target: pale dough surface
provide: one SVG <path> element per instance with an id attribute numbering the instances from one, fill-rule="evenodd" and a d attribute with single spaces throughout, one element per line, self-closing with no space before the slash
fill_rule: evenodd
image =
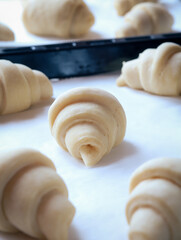
<path id="1" fill-rule="evenodd" d="M 94 17 L 88 7 L 83 0 L 50 0 L 52 1 L 46 0 L 29 0 L 24 6 L 23 17 L 22 17 L 24 25 L 29 32 L 36 35 L 45 36 L 51 36 L 63 38 L 79 37 L 86 34 L 94 23 Z"/>
<path id="2" fill-rule="evenodd" d="M 175 158 L 160 158 L 149 161 L 141 166 L 133 173 L 130 184 L 130 196 L 126 208 L 126 212 L 128 223 L 130 224 L 129 235 L 129 239 L 140 239 L 144 240 L 148 239 L 153 240 L 177 240 L 181 239 L 181 212 L 180 208 L 181 202 L 180 203 L 181 193 L 181 159 Z"/>
<path id="3" fill-rule="evenodd" d="M 114 5 L 118 15 L 123 16 L 128 12 L 137 4 L 144 2 L 155 2 L 155 3 L 159 1 L 157 0 L 114 0 Z"/>
<path id="4" fill-rule="evenodd" d="M 65 183 L 57 173 L 53 163 L 50 159 L 41 153 L 33 149 L 22 148 L 20 149 L 13 149 L 9 148 L 0 152 L 0 226 L 0 230 L 6 232 L 12 232 L 21 231 L 29 235 L 38 239 L 46 238 L 48 240 L 57 240 L 61 238 L 63 240 L 67 239 L 68 228 L 74 215 L 75 210 L 72 204 L 68 200 L 68 192 Z"/>
<path id="5" fill-rule="evenodd" d="M 117 80 L 117 85 L 120 86 L 128 85 L 130 87 L 137 89 L 142 89 L 151 93 L 160 95 L 177 96 L 181 94 L 181 47 L 174 43 L 167 42 L 162 44 L 156 49 L 148 49 L 141 53 L 137 59 L 129 61 L 124 63 L 122 68 L 122 72 L 120 76 Z"/>
<path id="6" fill-rule="evenodd" d="M 95 165 L 106 154 L 110 152 L 113 147 L 121 143 L 124 137 L 126 128 L 126 118 L 125 113 L 121 105 L 116 98 L 109 93 L 100 89 L 92 88 L 77 88 L 69 91 L 57 98 L 50 108 L 49 113 L 49 121 L 52 134 L 63 149 L 70 152 L 71 155 L 78 159 L 82 159 L 86 166 L 90 166 Z"/>
<path id="7" fill-rule="evenodd" d="M 13 41 L 15 38 L 14 33 L 9 27 L 2 23 L 0 23 L 0 41 Z"/>
<path id="8" fill-rule="evenodd" d="M 164 33 L 168 33 L 172 32 L 172 27 L 174 20 L 172 16 L 166 8 L 160 4 L 156 3 L 148 2 L 144 3 L 140 3 L 136 5 L 124 16 L 123 23 L 120 28 L 116 31 L 116 37 L 126 37 L 137 36 L 155 34 Z"/>
<path id="9" fill-rule="evenodd" d="M 51 84 L 48 78 L 40 71 L 32 70 L 28 67 L 24 65 L 20 64 L 15 64 L 9 61 L 5 60 L 0 60 L 0 114 L 6 114 L 18 112 L 27 109 L 32 105 L 42 100 L 49 99 L 53 93 L 53 89 Z"/>

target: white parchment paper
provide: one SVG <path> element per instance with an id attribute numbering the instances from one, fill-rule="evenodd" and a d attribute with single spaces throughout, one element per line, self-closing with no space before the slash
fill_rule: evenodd
<path id="1" fill-rule="evenodd" d="M 53 98 L 49 101 L 38 104 L 23 112 L 4 116 L 0 116 L 0 148 L 15 147 L 29 147 L 34 148 L 51 158 L 57 167 L 57 171 L 65 181 L 69 192 L 69 198 L 76 208 L 76 214 L 69 231 L 69 240 L 127 240 L 127 232 L 128 228 L 125 215 L 125 207 L 128 196 L 128 190 L 129 180 L 132 173 L 139 165 L 153 158 L 160 157 L 181 157 L 181 97 L 165 97 L 153 95 L 142 91 L 138 91 L 124 87 L 119 89 L 116 85 L 116 78 L 119 76 L 120 72 L 85 77 L 66 79 L 60 81 L 56 79 L 52 81 L 54 91 Z M 108 91 L 118 98 L 125 111 L 127 119 L 127 126 L 126 135 L 124 141 L 107 155 L 93 168 L 86 168 L 81 161 L 76 160 L 58 146 L 56 142 L 51 135 L 49 128 L 47 116 L 48 110 L 51 104 L 57 96 L 67 90 L 80 86 L 95 87 L 103 89 Z M 86 0 L 96 17 L 96 23 L 87 37 L 91 39 L 114 37 L 114 32 L 122 18 L 117 16 L 111 0 L 98 1 L 94 0 Z M 16 40 L 13 44 L 39 44 L 56 42 L 61 40 L 53 39 L 47 39 L 33 36 L 26 32 L 21 21 L 21 14 L 22 8 L 18 1 L 9 1 L 0 1 L 0 20 L 8 24 L 15 32 L 16 36 Z M 174 29 L 181 29 L 181 20 L 180 16 L 181 8 L 181 3 L 174 1 L 164 1 L 174 15 L 175 19 Z M 0 240 L 29 240 L 33 238 L 20 234 L 16 235 L 10 234 L 0 233 Z"/>

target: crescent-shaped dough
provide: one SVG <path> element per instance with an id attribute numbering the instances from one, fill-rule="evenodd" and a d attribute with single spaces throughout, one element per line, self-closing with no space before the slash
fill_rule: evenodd
<path id="1" fill-rule="evenodd" d="M 165 7 L 160 4 L 156 3 L 147 2 L 145 3 L 140 3 L 136 5 L 124 16 L 123 23 L 120 27 L 116 32 L 116 37 L 126 37 L 137 36 L 155 34 L 172 32 L 173 18 L 172 16 Z"/>
<path id="2" fill-rule="evenodd" d="M 78 159 L 82 159 L 86 166 L 91 166 L 96 164 L 106 154 L 110 152 L 112 148 L 120 143 L 124 138 L 126 127 L 126 117 L 123 108 L 117 99 L 112 95 L 104 90 L 93 88 L 76 88 L 66 92 L 57 98 L 50 108 L 48 114 L 51 131 L 57 142 L 63 149 L 69 152 L 73 156 Z"/>
<path id="3" fill-rule="evenodd" d="M 56 172 L 54 165 L 51 160 L 36 150 L 22 148 L 24 149 L 7 149 L 0 152 L 0 230 L 4 232 L 12 232 L 21 231 L 33 237 L 40 239 L 57 240 L 61 239 L 63 240 L 67 239 L 68 228 L 74 215 L 75 210 L 71 203 L 68 200 L 68 194 L 66 186 L 64 182 Z"/>
<path id="4" fill-rule="evenodd" d="M 129 225 L 130 223 L 129 235 L 129 239 L 154 240 L 177 240 L 181 239 L 181 167 L 181 159 L 173 158 L 159 158 L 147 162 L 138 168 L 133 174 L 131 178 L 130 187 L 130 196 L 127 203 L 126 210 L 126 214 Z"/>
<path id="5" fill-rule="evenodd" d="M 177 44 L 167 42 L 169 43 L 164 43 L 160 45 L 157 49 L 148 49 L 139 55 L 138 59 L 132 60 L 127 62 L 123 64 L 121 76 L 117 80 L 117 85 L 120 86 L 128 85 L 130 87 L 137 89 L 144 89 L 144 90 L 154 94 L 163 95 L 176 96 L 181 94 L 181 47 Z"/>
<path id="6" fill-rule="evenodd" d="M 51 84 L 48 78 L 41 72 L 34 70 L 32 70 L 28 67 L 24 65 L 20 64 L 15 64 L 9 61 L 5 60 L 0 60 L 0 115 L 5 114 L 18 112 L 27 109 L 32 105 L 35 104 L 41 100 L 49 99 L 53 93 L 53 89 Z"/>
<path id="7" fill-rule="evenodd" d="M 152 2 L 156 3 L 159 1 L 157 0 L 114 0 L 114 4 L 115 8 L 116 9 L 119 16 L 123 16 L 128 12 L 136 5 L 143 2 Z"/>
<path id="8" fill-rule="evenodd" d="M 0 41 L 13 41 L 15 38 L 14 32 L 7 26 L 5 24 L 1 23 L 0 24 Z"/>
<path id="9" fill-rule="evenodd" d="M 23 18 L 23 22 L 27 30 L 31 33 L 36 35 L 47 36 L 51 36 L 64 38 L 79 37 L 86 34 L 94 23 L 94 17 L 88 7 L 83 0 L 50 0 L 52 1 L 46 0 L 30 0 L 24 5 Z"/>

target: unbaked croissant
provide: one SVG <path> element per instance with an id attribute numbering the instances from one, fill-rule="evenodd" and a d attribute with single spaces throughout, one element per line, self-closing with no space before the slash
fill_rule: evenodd
<path id="1" fill-rule="evenodd" d="M 106 91 L 94 88 L 76 88 L 66 92 L 57 98 L 50 108 L 49 111 L 49 120 L 51 131 L 57 142 L 63 149 L 67 151 L 73 156 L 78 159 L 82 159 L 86 166 L 91 166 L 96 164 L 106 154 L 110 152 L 112 148 L 120 143 L 124 138 L 126 126 L 126 119 L 124 111 L 118 100 L 112 95 Z"/>
<path id="2" fill-rule="evenodd" d="M 127 204 L 126 209 L 127 220 L 130 225 L 129 234 L 129 239 L 154 240 L 181 240 L 181 159 L 164 158 L 160 158 L 149 161 L 137 169 L 133 175 L 131 179 L 130 186 L 130 191 L 131 193 Z"/>
<path id="3" fill-rule="evenodd" d="M 142 3 L 138 4 L 131 9 L 124 17 L 122 26 L 118 29 L 116 33 L 116 37 L 126 37 L 137 36 L 155 34 L 172 32 L 173 18 L 166 8 L 161 5 L 157 3 L 152 3 L 148 2 L 146 3 Z"/>
<path id="4" fill-rule="evenodd" d="M 13 41 L 15 38 L 14 33 L 9 27 L 2 23 L 0 23 L 0 41 Z"/>
<path id="5" fill-rule="evenodd" d="M 143 89 L 148 92 L 160 95 L 180 95 L 181 93 L 181 47 L 177 44 L 167 42 L 169 43 L 164 43 L 160 45 L 157 49 L 148 49 L 139 55 L 138 59 L 132 60 L 127 62 L 123 64 L 122 72 L 120 76 L 117 80 L 117 85 L 120 86 L 128 85 L 129 86 L 136 89 Z"/>
<path id="6" fill-rule="evenodd" d="M 29 0 L 25 6 L 23 13 L 23 22 L 27 30 L 31 33 L 36 35 L 47 36 L 51 36 L 67 38 L 74 37 L 78 37 L 87 33 L 92 25 L 94 24 L 94 17 L 88 7 L 83 0 L 40 0 Z"/>
<path id="7" fill-rule="evenodd" d="M 10 149 L 1 151 L 0 156 L 0 231 L 14 233 L 12 232 L 20 231 L 38 239 L 59 240 L 59 239 L 63 240 L 67 239 L 68 228 L 74 215 L 75 210 L 72 204 L 68 200 L 68 194 L 66 186 L 64 182 L 56 172 L 54 165 L 51 160 L 39 152 L 32 149 Z"/>
<path id="8" fill-rule="evenodd" d="M 114 4 L 115 8 L 117 11 L 118 15 L 122 16 L 126 14 L 129 11 L 137 4 L 138 4 L 142 2 L 155 2 L 155 3 L 159 0 L 114 0 Z"/>
<path id="9" fill-rule="evenodd" d="M 53 91 L 52 86 L 48 78 L 41 72 L 34 70 L 32 70 L 24 65 L 20 64 L 15 64 L 9 61 L 5 60 L 0 60 L 0 115 L 3 114 L 13 113 L 17 112 L 22 111 L 29 108 L 33 104 L 37 103 L 41 100 L 47 99 L 51 97 Z"/>

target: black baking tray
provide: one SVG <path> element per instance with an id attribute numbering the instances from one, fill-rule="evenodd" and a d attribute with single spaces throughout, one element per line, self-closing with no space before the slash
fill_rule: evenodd
<path id="1" fill-rule="evenodd" d="M 39 70 L 46 74 L 50 79 L 57 78 L 61 79 L 79 76 L 86 76 L 120 70 L 122 65 L 123 61 L 127 61 L 138 57 L 139 53 L 140 53 L 147 48 L 155 48 L 163 42 L 173 42 L 181 45 L 181 33 L 170 33 L 172 34 L 151 35 L 147 36 L 123 38 L 109 39 L 89 41 L 76 41 L 67 43 L 63 43 L 43 45 L 38 45 L 22 47 L 0 47 L 0 59 L 4 59 L 12 61 L 14 63 L 21 63 L 33 69 Z"/>

